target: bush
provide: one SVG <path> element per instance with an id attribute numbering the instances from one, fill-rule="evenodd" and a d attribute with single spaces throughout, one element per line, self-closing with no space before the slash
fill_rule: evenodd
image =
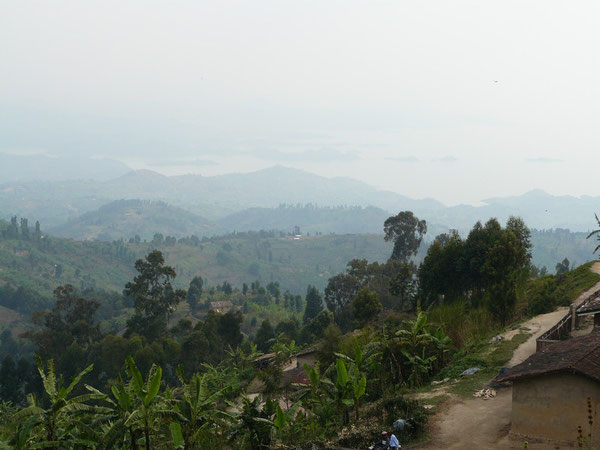
<path id="1" fill-rule="evenodd" d="M 535 315 L 542 314 L 554 311 L 554 310 L 561 300 L 562 292 L 554 276 L 547 276 L 533 281 L 529 290 L 529 301 L 527 311 L 528 315 Z"/>

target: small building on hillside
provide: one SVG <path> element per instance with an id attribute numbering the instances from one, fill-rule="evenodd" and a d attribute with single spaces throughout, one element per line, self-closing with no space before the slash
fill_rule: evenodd
<path id="1" fill-rule="evenodd" d="M 281 384 L 283 385 L 297 383 L 309 384 L 310 382 L 304 368 L 305 363 L 310 369 L 314 366 L 318 358 L 317 351 L 320 346 L 318 343 L 317 345 L 303 350 L 291 356 L 289 360 L 285 362 L 282 368 L 283 374 Z M 256 358 L 254 361 L 254 367 L 260 370 L 264 369 L 275 361 L 276 353 L 268 353 Z"/>
<path id="2" fill-rule="evenodd" d="M 511 434 L 520 438 L 536 438 L 571 445 L 577 440 L 579 426 L 584 437 L 591 434 L 593 445 L 600 445 L 600 332 L 597 328 L 592 334 L 558 342 L 534 354 L 524 362 L 510 369 L 497 378 L 498 382 L 509 381 L 513 382 L 512 405 Z"/>
<path id="3" fill-rule="evenodd" d="M 213 311 L 217 313 L 225 314 L 232 310 L 233 306 L 232 302 L 230 301 L 218 301 L 214 302 L 210 302 L 209 311 Z"/>

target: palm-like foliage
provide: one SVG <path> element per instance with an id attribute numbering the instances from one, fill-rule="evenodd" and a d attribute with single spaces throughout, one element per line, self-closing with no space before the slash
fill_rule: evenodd
<path id="1" fill-rule="evenodd" d="M 438 369 L 444 365 L 445 361 L 445 355 L 449 350 L 452 343 L 452 339 L 449 336 L 448 337 L 440 326 L 431 332 L 431 340 L 437 351 L 437 365 Z"/>
<path id="2" fill-rule="evenodd" d="M 356 345 L 355 348 L 355 354 L 353 359 L 344 354 L 334 353 L 341 361 L 343 365 L 345 359 L 345 361 L 349 362 L 350 368 L 347 372 L 349 378 L 348 383 L 350 384 L 349 388 L 355 411 L 355 417 L 358 422 L 359 414 L 360 401 L 366 391 L 367 380 L 365 374 L 368 367 L 372 365 L 372 359 L 364 357 L 364 354 L 360 346 Z"/>
<path id="3" fill-rule="evenodd" d="M 373 381 L 379 380 L 382 392 L 385 392 L 385 386 L 389 385 L 393 386 L 399 383 L 402 378 L 402 367 L 401 363 L 399 339 L 384 325 L 378 337 L 365 346 L 365 350 L 369 356 L 368 358 L 371 362 L 371 374 L 375 376 L 369 379 Z M 389 384 L 385 382 L 389 380 Z"/>
<path id="4" fill-rule="evenodd" d="M 265 450 L 271 447 L 272 433 L 274 426 L 273 417 L 276 411 L 276 406 L 274 402 L 269 399 L 262 405 L 262 398 L 258 395 L 251 401 L 246 395 L 242 395 L 242 412 L 237 416 L 238 422 L 231 432 L 231 442 L 237 442 L 237 446 L 245 450 Z"/>
<path id="5" fill-rule="evenodd" d="M 435 356 L 425 356 L 425 350 L 424 348 L 421 355 L 412 354 L 405 350 L 401 350 L 406 358 L 410 369 L 410 373 L 408 378 L 408 382 L 411 387 L 420 386 L 424 378 L 427 374 L 436 358 Z"/>
<path id="6" fill-rule="evenodd" d="M 145 382 L 132 357 L 128 357 L 126 361 L 126 371 L 130 379 L 126 385 L 122 380 L 111 388 L 114 399 L 106 399 L 110 406 L 113 420 L 104 434 L 100 448 L 106 449 L 124 446 L 133 449 L 139 449 L 141 440 L 143 446 L 148 450 L 154 446 L 154 442 L 164 438 L 160 428 L 164 423 L 182 418 L 173 407 L 174 402 L 168 390 L 159 395 L 162 375 L 161 367 L 152 366 Z"/>
<path id="7" fill-rule="evenodd" d="M 89 427 L 81 419 L 84 414 L 94 412 L 95 407 L 87 403 L 94 400 L 103 400 L 106 396 L 100 393 L 92 393 L 75 396 L 70 396 L 73 390 L 80 382 L 83 377 L 92 371 L 93 365 L 89 366 L 77 375 L 67 387 L 63 385 L 62 378 L 56 376 L 53 360 L 48 361 L 47 370 L 44 369 L 43 364 L 38 357 L 38 369 L 48 401 L 48 407 L 44 408 L 40 402 L 32 395 L 28 396 L 29 406 L 16 413 L 12 418 L 12 422 L 16 428 L 12 444 L 16 448 L 71 448 L 79 446 L 88 447 L 96 446 L 97 433 Z"/>
<path id="8" fill-rule="evenodd" d="M 231 415 L 217 408 L 217 402 L 222 399 L 223 394 L 223 390 L 214 392 L 207 386 L 205 376 L 195 373 L 187 384 L 180 369 L 179 378 L 183 385 L 178 391 L 180 398 L 175 407 L 180 416 L 177 422 L 174 423 L 174 430 L 180 429 L 183 442 L 184 449 L 189 449 L 196 448 L 200 437 L 208 431 L 213 431 L 218 424 L 224 425 L 229 421 L 234 419 Z"/>
<path id="9" fill-rule="evenodd" d="M 399 339 L 399 343 L 403 346 L 408 348 L 411 354 L 415 354 L 422 348 L 429 344 L 432 338 L 428 330 L 427 323 L 427 316 L 425 312 L 420 311 L 414 320 L 406 320 L 404 328 L 399 330 L 396 334 Z"/>
<path id="10" fill-rule="evenodd" d="M 589 238 L 593 236 L 596 235 L 599 242 L 600 240 L 600 229 L 598 229 L 593 231 L 586 237 Z M 597 215 L 598 214 L 595 214 L 595 218 L 599 226 L 600 226 L 600 220 Z M 593 253 L 594 253 L 600 249 L 600 244 L 594 249 Z"/>

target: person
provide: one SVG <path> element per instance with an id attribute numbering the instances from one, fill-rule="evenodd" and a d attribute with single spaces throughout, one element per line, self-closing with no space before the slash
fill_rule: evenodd
<path id="1" fill-rule="evenodd" d="M 387 449 L 389 446 L 388 435 L 389 434 L 385 431 L 381 433 L 381 448 L 383 449 Z"/>
<path id="2" fill-rule="evenodd" d="M 400 448 L 400 444 L 397 438 L 393 432 L 392 433 L 389 440 L 389 446 L 391 450 L 399 450 Z"/>

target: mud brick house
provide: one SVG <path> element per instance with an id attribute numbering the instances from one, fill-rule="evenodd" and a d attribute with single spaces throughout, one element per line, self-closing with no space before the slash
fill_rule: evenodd
<path id="1" fill-rule="evenodd" d="M 579 426 L 584 436 L 591 434 L 593 445 L 600 446 L 600 331 L 597 327 L 591 334 L 556 343 L 536 353 L 522 363 L 512 368 L 497 378 L 498 382 L 513 381 L 512 404 L 511 434 L 520 438 L 536 438 L 568 444 L 573 444 L 577 439 Z"/>

